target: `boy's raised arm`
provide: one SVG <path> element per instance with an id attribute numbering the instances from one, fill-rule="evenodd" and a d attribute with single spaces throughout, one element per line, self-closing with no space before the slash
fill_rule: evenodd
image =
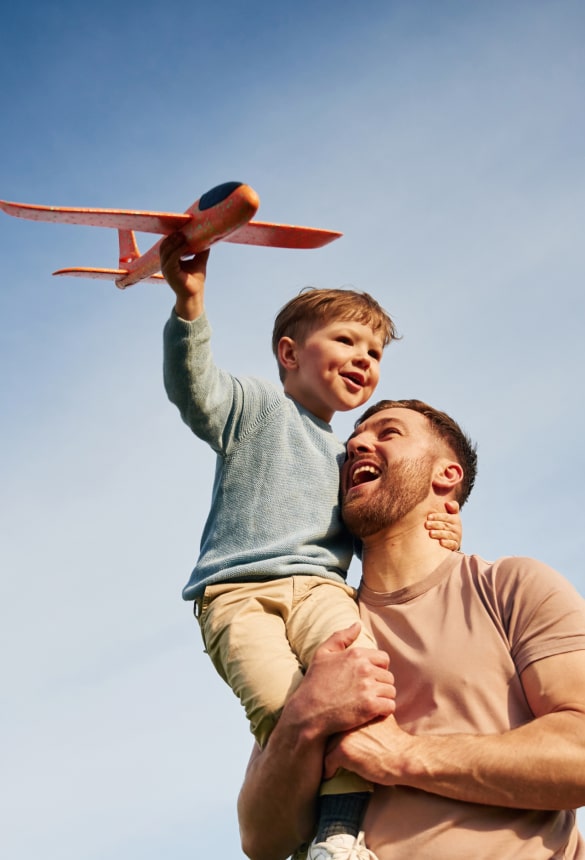
<path id="1" fill-rule="evenodd" d="M 189 321 L 197 319 L 204 312 L 204 289 L 209 249 L 202 252 L 187 260 L 180 259 L 185 255 L 189 255 L 189 248 L 182 233 L 174 233 L 164 239 L 160 247 L 160 256 L 161 272 L 177 296 L 175 311 L 180 318 Z"/>

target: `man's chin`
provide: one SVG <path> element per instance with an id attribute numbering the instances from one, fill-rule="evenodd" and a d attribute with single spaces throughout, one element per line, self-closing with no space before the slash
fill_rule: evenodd
<path id="1" fill-rule="evenodd" d="M 367 537 L 380 529 L 380 524 L 377 517 L 373 518 L 369 515 L 368 506 L 356 493 L 355 497 L 344 500 L 342 510 L 342 518 L 344 523 L 347 528 L 355 537 L 362 538 Z"/>

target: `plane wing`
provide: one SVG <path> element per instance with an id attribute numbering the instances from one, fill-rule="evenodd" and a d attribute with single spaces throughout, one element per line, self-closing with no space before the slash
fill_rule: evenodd
<path id="1" fill-rule="evenodd" d="M 188 213 L 183 214 L 145 211 L 71 207 L 53 207 L 0 201 L 0 208 L 10 215 L 31 220 L 92 226 L 106 227 L 116 229 L 168 235 L 179 230 L 193 218 Z"/>
<path id="2" fill-rule="evenodd" d="M 339 232 L 315 228 L 255 221 L 251 221 L 224 237 L 223 241 L 235 243 L 295 249 L 309 249 L 322 247 L 343 235 Z"/>
<path id="3" fill-rule="evenodd" d="M 104 227 L 120 230 L 167 235 L 180 230 L 194 217 L 188 213 L 174 213 L 149 211 L 72 207 L 54 207 L 0 201 L 0 209 L 13 216 L 38 221 Z M 224 237 L 224 241 L 235 243 L 296 249 L 307 249 L 321 247 L 340 237 L 342 233 L 329 230 L 256 221 L 251 221 Z"/>

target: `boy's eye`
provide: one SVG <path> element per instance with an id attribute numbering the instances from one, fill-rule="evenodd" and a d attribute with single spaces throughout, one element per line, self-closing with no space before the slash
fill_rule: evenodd
<path id="1" fill-rule="evenodd" d="M 348 345 L 352 345 L 352 341 L 350 337 L 342 335 L 341 335 L 337 337 L 337 341 L 344 344 Z"/>
<path id="2" fill-rule="evenodd" d="M 369 356 L 377 361 L 380 361 L 382 356 L 380 352 L 381 351 L 375 350 L 377 349 L 373 349 L 368 352 Z"/>

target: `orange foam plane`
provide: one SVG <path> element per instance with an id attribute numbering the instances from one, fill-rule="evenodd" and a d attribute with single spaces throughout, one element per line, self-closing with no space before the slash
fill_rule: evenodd
<path id="1" fill-rule="evenodd" d="M 213 188 L 201 196 L 186 212 L 182 214 L 159 212 L 89 208 L 41 206 L 0 201 L 0 209 L 10 215 L 31 220 L 113 228 L 118 230 L 119 242 L 119 269 L 78 267 L 60 269 L 52 274 L 89 278 L 114 280 L 117 287 L 123 289 L 140 281 L 159 282 L 164 279 L 160 272 L 159 248 L 162 238 L 144 254 L 139 253 L 134 231 L 167 235 L 180 230 L 185 237 L 192 253 L 198 253 L 219 241 L 294 249 L 307 249 L 321 247 L 342 236 L 339 232 L 307 227 L 251 221 L 259 206 L 259 196 L 250 186 L 237 182 L 227 182 Z"/>

